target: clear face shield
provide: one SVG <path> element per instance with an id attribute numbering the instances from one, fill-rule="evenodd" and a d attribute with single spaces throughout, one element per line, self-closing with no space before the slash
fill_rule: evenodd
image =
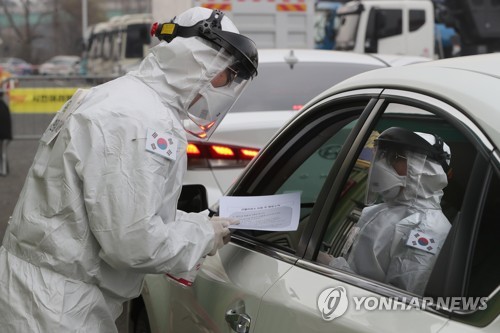
<path id="1" fill-rule="evenodd" d="M 223 30 L 222 25 L 223 19 L 232 24 L 221 11 L 201 8 L 193 8 L 180 15 L 178 21 L 192 21 L 196 15 L 200 17 L 210 14 L 208 18 L 199 21 L 190 26 L 175 24 L 175 18 L 169 23 L 154 23 L 151 30 L 151 35 L 169 43 L 176 37 L 190 38 L 197 37 L 204 41 L 210 49 L 217 53 L 214 57 L 207 54 L 206 61 L 201 61 L 202 72 L 198 82 L 193 87 L 192 93 L 187 98 L 182 117 L 184 127 L 187 132 L 203 140 L 208 140 L 219 124 L 241 94 L 250 80 L 257 75 L 258 55 L 255 43 L 249 38 L 237 33 L 237 29 L 233 26 L 233 31 Z M 207 11 L 202 15 L 202 10 Z M 198 56 L 204 57 L 203 53 Z"/>
<path id="2" fill-rule="evenodd" d="M 186 131 L 195 136 L 203 140 L 208 140 L 222 120 L 244 90 L 250 79 L 244 79 L 239 76 L 237 67 L 233 66 L 235 59 L 233 56 L 229 56 L 222 48 L 207 69 L 197 86 L 202 88 L 194 92 L 186 109 L 186 116 L 183 120 L 183 124 Z"/>

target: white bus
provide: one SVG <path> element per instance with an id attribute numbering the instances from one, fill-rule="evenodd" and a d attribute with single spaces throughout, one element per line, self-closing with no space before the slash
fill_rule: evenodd
<path id="1" fill-rule="evenodd" d="M 149 49 L 152 45 L 152 39 L 150 35 L 150 29 L 153 22 L 153 18 L 151 14 L 131 14 L 120 16 L 112 17 L 109 21 L 96 24 L 89 29 L 89 34 L 87 43 L 86 52 L 83 57 L 86 62 L 86 71 L 88 75 L 121 75 L 136 67 L 144 57 Z"/>

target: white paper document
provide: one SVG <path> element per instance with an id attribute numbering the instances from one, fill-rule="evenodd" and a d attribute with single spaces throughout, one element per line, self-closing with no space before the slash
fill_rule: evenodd
<path id="1" fill-rule="evenodd" d="M 233 225 L 229 228 L 236 229 L 244 229 L 270 231 L 288 231 L 297 230 L 300 213 L 300 192 L 290 193 L 266 196 L 245 196 L 237 197 L 225 196 L 220 199 L 219 204 L 219 215 L 222 217 L 228 217 L 240 220 L 240 225 Z"/>

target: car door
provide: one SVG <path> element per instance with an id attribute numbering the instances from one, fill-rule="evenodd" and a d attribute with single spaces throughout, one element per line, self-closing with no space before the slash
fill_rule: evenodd
<path id="1" fill-rule="evenodd" d="M 491 222 L 494 216 L 498 217 L 499 198 L 498 189 L 498 156 L 492 155 L 493 146 L 477 127 L 453 107 L 431 97 L 405 91 L 385 90 L 377 100 L 373 109 L 366 109 L 359 121 L 355 139 L 340 150 L 339 157 L 329 173 L 310 217 L 316 221 L 313 227 L 305 232 L 309 237 L 303 256 L 264 295 L 257 318 L 253 323 L 253 332 L 423 332 L 480 332 L 491 332 L 499 330 L 499 247 L 493 244 L 499 233 L 498 223 Z M 319 259 L 324 252 L 336 257 L 343 256 L 349 249 L 349 236 L 361 213 L 374 132 L 379 132 L 394 125 L 417 131 L 439 134 L 451 147 L 453 176 L 449 179 L 441 203 L 442 210 L 450 222 L 451 229 L 438 257 L 424 293 L 420 295 L 341 269 L 334 268 Z"/>
<path id="2" fill-rule="evenodd" d="M 310 216 L 330 169 L 337 159 L 339 151 L 355 137 L 352 133 L 358 122 L 358 118 L 378 91 L 369 91 L 359 102 L 351 103 L 348 96 L 340 97 L 330 103 L 337 104 L 333 113 L 330 105 L 313 114 L 304 113 L 304 117 L 290 124 L 286 134 L 275 139 L 275 143 L 268 147 L 263 159 L 258 158 L 253 161 L 248 173 L 235 187 L 231 194 L 239 196 L 277 194 L 299 186 L 302 192 L 299 229 L 293 232 L 265 232 L 253 230 L 242 230 L 234 233 L 232 241 L 220 250 L 216 256 L 207 257 L 193 285 L 189 288 L 183 287 L 165 277 L 156 277 L 163 280 L 154 287 L 149 282 L 148 292 L 165 293 L 168 299 L 166 303 L 153 308 L 160 308 L 165 318 L 161 330 L 169 332 L 232 332 L 240 329 L 244 332 L 252 331 L 259 314 L 259 307 L 263 296 L 297 261 L 303 255 L 307 226 L 313 223 Z M 294 148 L 294 152 L 302 151 L 301 156 L 290 159 L 288 147 L 294 140 L 295 135 L 315 144 Z M 157 314 L 147 311 L 153 322 L 157 322 Z M 283 183 L 287 174 L 290 181 Z"/>
<path id="3" fill-rule="evenodd" d="M 206 259 L 193 286 L 189 288 L 181 287 L 164 277 L 169 301 L 161 307 L 168 331 L 211 332 L 328 332 L 332 331 L 359 332 L 435 332 L 452 327 L 477 331 L 482 324 L 490 331 L 498 330 L 498 277 L 494 243 L 482 250 L 492 255 L 473 254 L 477 235 L 488 235 L 492 224 L 478 230 L 483 214 L 491 221 L 492 212 L 486 215 L 481 207 L 495 207 L 496 192 L 479 201 L 491 187 L 488 182 L 498 174 L 490 158 L 492 146 L 479 129 L 455 108 L 431 97 L 405 91 L 374 89 L 363 89 L 328 97 L 309 107 L 285 126 L 282 132 L 273 138 L 230 190 L 230 196 L 270 195 L 301 191 L 300 220 L 298 230 L 289 232 L 235 231 L 231 242 L 220 250 L 218 255 Z M 393 126 L 440 135 L 451 148 L 454 174 L 445 190 L 441 203 L 441 209 L 453 226 L 437 260 L 424 294 L 416 294 L 382 282 L 331 266 L 320 259 L 322 252 L 341 257 L 349 246 L 350 232 L 357 222 L 362 211 L 368 169 L 373 151 L 371 144 L 375 133 Z M 487 311 L 481 307 L 464 313 L 433 302 L 438 298 L 473 296 L 487 306 Z M 469 262 L 479 262 L 474 270 Z M 487 173 L 491 175 L 487 180 L 480 177 Z"/>

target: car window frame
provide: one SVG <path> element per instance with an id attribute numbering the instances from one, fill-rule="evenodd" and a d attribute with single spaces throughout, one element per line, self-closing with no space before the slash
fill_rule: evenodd
<path id="1" fill-rule="evenodd" d="M 380 93 L 382 89 L 363 89 L 323 99 L 309 105 L 300 113 L 286 124 L 280 132 L 276 134 L 256 158 L 247 167 L 237 181 L 228 191 L 227 195 L 243 196 L 252 195 L 257 191 L 261 195 L 266 195 L 265 188 L 271 186 L 266 178 L 279 162 L 285 152 L 311 131 L 311 123 L 317 124 L 329 118 L 348 118 L 358 114 L 356 123 L 339 154 L 337 160 L 332 164 L 332 169 L 336 169 L 339 162 L 343 160 L 353 142 L 357 140 L 357 128 L 365 122 L 364 117 L 371 115 L 366 110 L 371 110 L 375 105 L 375 99 Z M 296 260 L 304 256 L 305 250 L 317 218 L 321 218 L 314 212 L 319 212 L 318 202 L 322 202 L 321 197 L 325 195 L 324 190 L 333 179 L 331 177 L 326 179 L 310 215 L 311 222 L 305 229 L 300 238 L 299 245 L 294 255 L 276 247 L 260 244 L 261 250 L 276 257 L 287 256 L 291 255 Z M 232 239 L 242 246 L 255 246 L 258 241 L 247 236 L 234 234 Z M 354 107 L 361 109 L 359 110 L 349 109 Z M 353 100 L 357 102 L 353 106 Z M 333 109 L 334 113 L 328 112 Z M 305 111 L 315 108 L 309 112 Z"/>
<path id="2" fill-rule="evenodd" d="M 484 176 L 495 170 L 499 176 L 500 161 L 493 145 L 486 135 L 468 116 L 466 112 L 452 102 L 435 96 L 423 95 L 414 92 L 391 90 L 383 91 L 382 96 L 395 96 L 399 94 L 405 98 L 418 99 L 422 101 L 422 106 L 447 121 L 463 134 L 474 147 L 477 153 L 475 159 L 473 169 L 466 187 L 461 210 L 456 222 L 469 221 L 468 227 L 461 231 L 458 239 L 453 242 L 453 257 L 441 257 L 436 263 L 436 267 L 441 261 L 452 267 L 439 288 L 443 296 L 465 296 L 466 288 L 470 273 L 470 266 L 472 259 L 476 233 L 481 223 L 483 210 L 489 187 L 489 178 Z M 440 313 L 462 322 L 477 326 L 484 326 L 494 320 L 499 314 L 500 291 L 498 287 L 496 292 L 488 297 L 489 309 L 497 307 L 496 311 L 477 311 L 462 312 L 441 310 Z M 438 283 L 435 279 L 442 279 L 442 277 L 431 275 L 426 296 L 433 296 L 428 293 L 429 286 Z M 461 249 L 464 254 L 462 261 L 456 254 L 455 249 Z M 457 275 L 462 280 L 457 282 Z M 443 294 L 443 288 L 447 289 Z"/>
<path id="3" fill-rule="evenodd" d="M 457 231 L 454 231 L 454 241 L 444 245 L 443 249 L 449 251 L 450 255 L 440 259 L 450 268 L 447 272 L 447 282 L 444 286 L 444 291 L 451 296 L 454 290 L 460 290 L 460 296 L 467 297 L 476 242 L 481 224 L 485 206 L 487 199 L 492 177 L 499 177 L 500 173 L 494 165 L 491 159 L 480 154 L 477 154 L 473 172 L 471 176 L 464 200 L 463 208 L 457 222 L 460 223 Z M 448 311 L 451 319 L 479 327 L 486 326 L 494 320 L 500 313 L 500 286 L 498 286 L 490 295 L 486 296 L 487 309 L 480 311 Z M 468 225 L 463 221 L 468 221 L 472 219 L 475 222 Z M 462 277 L 461 281 L 457 281 L 455 274 Z M 467 257 L 462 260 L 459 260 L 465 252 Z"/>
<path id="4" fill-rule="evenodd" d="M 385 106 L 391 103 L 400 103 L 422 108 L 439 116 L 459 130 L 476 148 L 478 164 L 474 179 L 484 176 L 485 168 L 493 162 L 498 170 L 500 158 L 488 138 L 462 110 L 451 102 L 437 96 L 424 95 L 414 91 L 391 89 L 379 90 L 374 96 L 372 88 L 371 104 L 367 103 L 365 108 L 359 117 L 356 125 L 333 166 L 321 190 L 311 215 L 312 222 L 302 235 L 299 248 L 293 255 L 251 239 L 237 235 L 233 235 L 233 241 L 249 249 L 261 252 L 273 257 L 293 263 L 299 267 L 346 282 L 387 297 L 397 297 L 402 298 L 412 294 L 405 291 L 352 274 L 327 267 L 314 262 L 322 237 L 321 228 L 325 229 L 333 208 L 327 209 L 329 203 L 338 195 L 370 133 L 385 110 Z M 277 134 L 253 161 L 229 191 L 229 195 L 241 195 L 245 188 L 254 187 L 265 180 L 268 169 L 280 157 L 278 153 L 287 150 L 300 135 L 296 133 L 292 141 L 288 135 L 288 129 L 282 134 Z M 359 90 L 354 90 L 325 98 L 310 104 L 305 109 L 316 108 L 317 112 L 345 98 L 351 102 L 361 99 Z M 465 208 L 468 207 L 473 216 L 480 216 L 477 205 L 471 204 L 471 198 L 476 198 L 487 189 L 482 181 L 476 181 L 477 189 L 470 188 L 470 199 L 464 199 L 462 219 L 468 219 Z M 467 322 L 473 324 L 478 321 L 477 317 L 480 313 L 461 314 L 443 310 L 437 311 L 429 306 L 425 311 Z M 285 125 L 284 129 L 302 126 L 307 119 L 305 114 L 301 113 Z M 488 314 L 480 320 L 481 325 L 492 321 L 497 315 L 494 310 L 492 314 Z M 458 246 L 471 245 L 473 241 L 471 236 L 460 242 L 453 242 Z M 448 275 L 443 279 L 446 286 L 451 285 L 451 279 L 457 279 Z M 490 300 L 494 304 L 498 303 L 499 295 L 498 291 Z M 481 218 L 474 218 L 470 225 L 477 227 Z M 463 266 L 463 278 L 458 284 L 463 284 L 468 277 Z M 275 144 L 280 148 L 276 152 Z M 256 169 L 260 172 L 256 176 Z"/>
<path id="5" fill-rule="evenodd" d="M 488 189 L 487 182 L 483 177 L 490 167 L 500 170 L 500 159 L 491 142 L 473 121 L 467 117 L 465 112 L 451 102 L 434 96 L 425 95 L 412 91 L 393 89 L 386 89 L 379 95 L 379 102 L 372 112 L 374 112 L 364 125 L 363 130 L 358 134 L 363 140 L 358 140 L 358 144 L 351 146 L 348 155 L 351 160 L 345 160 L 342 169 L 338 170 L 337 177 L 343 179 L 331 188 L 325 199 L 321 215 L 326 216 L 331 216 L 335 210 L 334 203 L 354 165 L 356 159 L 373 129 L 384 112 L 387 105 L 391 103 L 401 103 L 420 108 L 433 113 L 447 121 L 464 135 L 476 149 L 475 171 L 468 182 L 467 195 L 463 201 L 460 219 L 472 221 L 469 227 L 477 229 L 481 220 L 481 212 L 483 201 L 477 204 L 477 198 L 481 196 L 485 197 Z M 319 264 L 315 262 L 329 219 L 322 218 L 317 221 L 312 236 L 309 240 L 304 257 L 296 262 L 297 266 L 322 274 L 388 297 L 400 297 L 417 296 L 403 290 L 353 274 Z M 498 313 L 494 311 L 486 315 L 479 313 L 461 313 L 443 310 L 437 311 L 430 306 L 425 310 L 441 315 L 452 317 L 456 320 L 466 321 L 470 323 L 479 322 L 482 326 L 495 319 Z M 449 264 L 459 266 L 454 271 L 462 270 L 460 285 L 464 286 L 468 278 L 467 263 L 470 259 L 473 242 L 473 236 L 463 236 L 463 240 L 454 241 L 454 247 L 467 247 L 467 258 L 463 259 L 452 258 Z M 452 273 L 447 275 L 442 283 L 447 286 L 456 284 L 457 273 Z M 500 299 L 499 290 L 488 299 L 496 305 Z M 428 284 L 436 283 L 433 279 L 440 279 L 432 276 Z M 466 290 L 462 290 L 459 295 L 463 295 Z M 456 288 L 449 292 L 456 292 Z M 475 317 L 481 317 L 480 321 Z M 467 231 L 461 232 L 466 235 Z"/>

